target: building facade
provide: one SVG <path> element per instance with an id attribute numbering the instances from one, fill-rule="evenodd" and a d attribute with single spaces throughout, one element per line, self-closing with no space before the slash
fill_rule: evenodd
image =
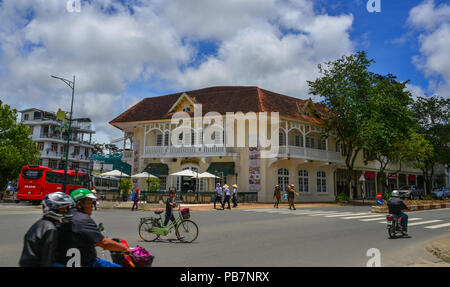
<path id="1" fill-rule="evenodd" d="M 61 126 L 61 121 L 57 120 L 54 113 L 33 108 L 21 111 L 21 122 L 31 129 L 31 136 L 33 140 L 37 142 L 40 153 L 40 165 L 48 167 L 52 169 L 64 169 L 66 158 L 66 152 L 68 133 L 56 129 Z M 68 169 L 84 172 L 90 172 L 92 168 L 92 164 L 90 157 L 93 151 L 92 136 L 95 132 L 93 129 L 91 121 L 89 118 L 72 119 L 69 149 L 68 164 Z"/>
<path id="2" fill-rule="evenodd" d="M 145 170 L 161 179 L 161 191 L 172 187 L 179 191 L 198 188 L 192 185 L 196 180 L 169 175 L 184 169 L 189 169 L 199 172 L 207 171 L 221 177 L 214 180 L 199 180 L 199 191 L 212 191 L 216 182 L 238 185 L 241 192 L 257 192 L 258 202 L 271 202 L 273 198 L 273 189 L 277 184 L 284 190 L 288 184 L 293 184 L 300 195 L 295 200 L 299 202 L 332 202 L 340 192 L 348 192 L 345 182 L 345 163 L 337 137 L 331 134 L 326 138 L 321 138 L 322 118 L 327 112 L 321 105 L 310 100 L 304 100 L 279 94 L 256 87 L 227 87 L 213 87 L 144 99 L 114 119 L 109 123 L 124 132 L 124 147 L 128 140 L 133 150 L 124 152 L 123 160 L 132 165 L 132 175 Z M 364 197 L 373 200 L 379 184 L 376 179 L 378 167 L 376 162 L 370 162 L 365 166 L 361 152 L 356 161 L 350 198 L 358 199 L 363 197 L 361 175 L 364 179 Z M 403 163 L 399 172 L 400 166 L 393 166 L 388 169 L 390 187 L 395 188 L 409 184 L 424 186 L 420 171 Z M 260 133 L 265 115 L 270 116 L 277 114 L 280 124 L 276 125 L 269 121 L 265 131 L 276 131 L 277 147 L 275 155 L 270 157 L 262 156 L 267 150 L 266 145 L 252 141 L 252 136 Z M 172 117 L 181 115 L 185 119 L 189 119 L 189 131 L 182 133 L 177 132 L 185 122 L 179 121 L 172 122 Z M 145 180 L 139 180 L 134 183 L 145 190 Z M 209 127 L 214 132 L 206 132 Z"/>

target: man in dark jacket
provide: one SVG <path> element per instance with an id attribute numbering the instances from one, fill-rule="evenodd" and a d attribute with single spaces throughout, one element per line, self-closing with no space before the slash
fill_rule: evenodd
<path id="1" fill-rule="evenodd" d="M 387 206 L 388 204 L 389 213 L 392 214 L 396 215 L 402 218 L 402 225 L 404 228 L 407 233 L 408 215 L 402 212 L 404 210 L 408 210 L 408 208 L 404 203 L 399 197 L 400 196 L 399 191 L 395 190 L 392 192 L 392 196 L 388 201 Z"/>
<path id="2" fill-rule="evenodd" d="M 22 254 L 19 262 L 19 266 L 24 267 L 52 267 L 55 259 L 55 255 L 58 238 L 58 234 L 56 225 L 70 220 L 71 216 L 68 212 L 68 209 L 75 205 L 71 197 L 61 192 L 56 192 L 46 195 L 42 203 L 44 216 L 30 227 L 24 238 L 24 242 Z"/>

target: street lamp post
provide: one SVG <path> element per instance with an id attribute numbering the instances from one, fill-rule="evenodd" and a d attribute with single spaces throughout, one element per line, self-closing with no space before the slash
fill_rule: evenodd
<path id="1" fill-rule="evenodd" d="M 71 106 L 69 124 L 66 153 L 66 160 L 64 170 L 63 192 L 66 193 L 67 175 L 68 160 L 69 150 L 71 131 L 72 118 L 73 108 L 74 93 L 75 87 L 75 76 L 73 76 L 73 81 L 71 81 L 66 79 L 51 75 L 51 77 L 58 79 L 62 81 L 69 86 L 72 90 Z"/>

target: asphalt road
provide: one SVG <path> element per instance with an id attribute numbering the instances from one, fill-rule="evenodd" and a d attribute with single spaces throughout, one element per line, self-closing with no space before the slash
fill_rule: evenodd
<path id="1" fill-rule="evenodd" d="M 200 231 L 198 239 L 190 244 L 178 242 L 173 233 L 160 242 L 145 242 L 140 239 L 137 230 L 140 217 L 153 216 L 152 212 L 121 210 L 102 210 L 94 211 L 93 218 L 98 223 L 103 221 L 105 228 L 104 234 L 108 237 L 120 237 L 128 241 L 131 246 L 142 245 L 156 257 L 153 266 L 171 267 L 247 267 L 251 266 L 260 267 L 307 267 L 311 266 L 326 267 L 339 267 L 344 266 L 365 267 L 367 263 L 374 255 L 367 255 L 368 250 L 374 248 L 379 249 L 381 266 L 419 266 L 424 263 L 440 262 L 423 249 L 427 243 L 449 234 L 450 209 L 415 212 L 410 212 L 410 225 L 408 238 L 388 239 L 386 225 L 381 223 L 383 215 L 369 217 L 370 207 L 345 206 L 339 207 L 297 208 L 296 212 L 287 209 L 219 210 L 193 211 L 190 218 L 198 224 Z M 40 209 L 22 204 L 0 204 L 0 266 L 17 266 L 23 243 L 23 236 L 31 225 L 42 216 Z M 109 252 L 102 252 L 99 247 L 98 256 L 109 259 Z M 434 228 L 427 228 L 441 225 L 445 226 Z"/>

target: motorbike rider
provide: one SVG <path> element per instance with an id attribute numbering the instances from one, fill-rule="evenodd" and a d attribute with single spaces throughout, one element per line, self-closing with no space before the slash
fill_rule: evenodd
<path id="1" fill-rule="evenodd" d="M 22 254 L 19 262 L 19 266 L 24 267 L 52 267 L 55 259 L 56 249 L 58 237 L 57 225 L 63 223 L 70 221 L 72 215 L 68 212 L 69 208 L 73 207 L 75 204 L 70 196 L 61 192 L 56 192 L 47 194 L 42 202 L 43 212 L 43 217 L 31 226 L 24 238 L 24 242 Z"/>
<path id="2" fill-rule="evenodd" d="M 407 232 L 408 215 L 405 213 L 403 213 L 403 210 L 409 210 L 408 208 L 400 198 L 400 193 L 396 190 L 395 189 L 392 193 L 392 197 L 388 200 L 387 206 L 388 204 L 389 213 L 395 215 L 402 218 L 402 225 L 404 229 L 405 232 Z"/>
<path id="3" fill-rule="evenodd" d="M 106 250 L 124 252 L 128 253 L 131 252 L 130 248 L 113 240 L 104 237 L 91 217 L 93 206 L 93 201 L 96 197 L 87 189 L 81 188 L 73 191 L 70 195 L 77 207 L 71 209 L 72 219 L 70 223 L 62 226 L 59 230 L 60 239 L 57 249 L 57 260 L 55 266 L 66 266 L 71 254 L 67 252 L 70 249 L 78 249 L 80 257 L 79 265 L 83 267 L 119 267 L 121 266 L 97 257 L 96 248 L 98 246 Z"/>

